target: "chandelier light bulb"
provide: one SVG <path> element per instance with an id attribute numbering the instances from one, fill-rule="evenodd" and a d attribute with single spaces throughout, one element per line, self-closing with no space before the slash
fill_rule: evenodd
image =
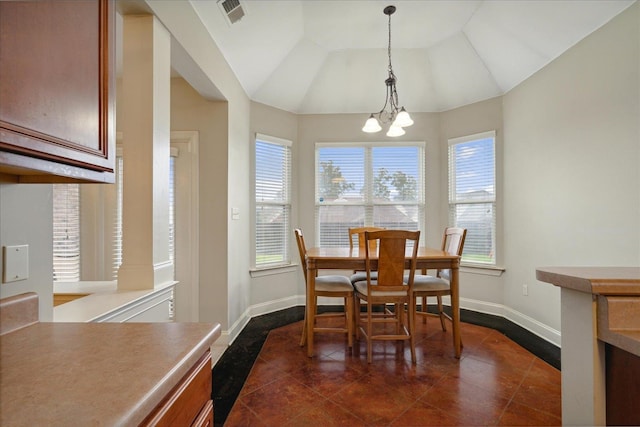
<path id="1" fill-rule="evenodd" d="M 405 109 L 403 106 L 398 114 L 393 124 L 393 125 L 401 127 L 406 127 L 410 126 L 414 123 L 409 114 Z"/>
<path id="2" fill-rule="evenodd" d="M 401 127 L 393 124 L 389 127 L 389 129 L 386 135 L 390 137 L 394 137 L 401 136 L 405 134 L 405 130 Z"/>
<path id="3" fill-rule="evenodd" d="M 374 133 L 378 132 L 382 129 L 378 121 L 374 116 L 372 113 L 369 118 L 367 120 L 363 128 L 361 129 L 365 132 L 370 133 Z"/>

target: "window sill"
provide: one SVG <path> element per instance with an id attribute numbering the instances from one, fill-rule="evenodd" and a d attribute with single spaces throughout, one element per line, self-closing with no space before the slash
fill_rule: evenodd
<path id="1" fill-rule="evenodd" d="M 253 278 L 279 274 L 290 273 L 295 272 L 298 267 L 298 264 L 288 264 L 286 265 L 282 265 L 270 267 L 266 267 L 256 268 L 250 269 L 250 276 Z"/>
<path id="2" fill-rule="evenodd" d="M 460 266 L 460 272 L 474 274 L 493 276 L 497 277 L 502 275 L 506 268 L 495 266 L 491 266 L 481 265 L 475 264 L 465 263 Z"/>

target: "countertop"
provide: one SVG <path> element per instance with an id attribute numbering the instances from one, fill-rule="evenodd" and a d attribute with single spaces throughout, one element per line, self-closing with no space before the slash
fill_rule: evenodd
<path id="1" fill-rule="evenodd" d="M 0 336 L 0 425 L 12 426 L 31 425 L 70 425 L 119 426 L 138 425 L 159 404 L 162 399 L 180 380 L 221 334 L 220 325 L 200 323 L 37 323 Z"/>
<path id="2" fill-rule="evenodd" d="M 598 295 L 640 295 L 640 267 L 541 267 L 536 270 L 536 278 L 541 281 L 553 284 L 560 287 Z"/>
<path id="3" fill-rule="evenodd" d="M 536 269 L 536 278 L 541 281 L 553 284 L 565 289 L 592 294 L 597 302 L 597 339 L 615 346 L 640 357 L 640 267 L 545 267 Z"/>

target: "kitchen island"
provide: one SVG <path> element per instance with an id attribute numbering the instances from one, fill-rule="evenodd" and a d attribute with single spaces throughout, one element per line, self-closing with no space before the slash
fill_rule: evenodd
<path id="1" fill-rule="evenodd" d="M 175 425 L 212 425 L 213 411 L 211 398 L 212 374 L 210 347 L 221 334 L 220 325 L 197 323 L 49 323 L 34 321 L 33 313 L 37 314 L 37 296 L 28 293 L 24 302 L 13 296 L 9 305 L 0 304 L 0 317 L 2 321 L 2 334 L 0 338 L 0 425 L 12 426 L 31 425 L 94 425 L 98 426 Z"/>
<path id="2" fill-rule="evenodd" d="M 562 415 L 563 425 L 640 425 L 640 414 L 636 409 L 640 396 L 640 267 L 545 267 L 536 269 L 536 279 L 561 287 L 562 385 Z"/>

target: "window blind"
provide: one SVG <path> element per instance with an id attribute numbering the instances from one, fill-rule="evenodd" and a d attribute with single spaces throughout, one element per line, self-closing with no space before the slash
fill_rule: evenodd
<path id="1" fill-rule="evenodd" d="M 291 239 L 290 215 L 291 209 L 291 141 L 265 135 L 257 134 L 255 144 L 255 207 L 256 211 L 255 238 L 255 267 L 266 267 L 286 264 L 290 263 L 290 256 L 289 243 Z"/>
<path id="2" fill-rule="evenodd" d="M 374 226 L 395 229 L 422 230 L 424 222 L 424 143 L 380 144 L 335 144 L 317 143 L 316 148 L 316 225 L 317 241 L 321 247 L 333 247 L 348 246 L 349 240 L 348 229 L 353 227 Z"/>
<path id="3" fill-rule="evenodd" d="M 80 188 L 78 184 L 53 184 L 53 280 L 57 282 L 74 282 L 80 280 Z"/>
<path id="4" fill-rule="evenodd" d="M 467 232 L 462 259 L 463 262 L 486 264 L 495 264 L 496 193 L 495 188 L 495 131 L 449 140 L 449 209 L 450 223 L 458 227 L 466 228 Z"/>
<path id="5" fill-rule="evenodd" d="M 113 217 L 115 220 L 112 227 L 113 230 L 112 235 L 112 280 L 117 279 L 118 270 L 122 262 L 122 223 L 123 201 L 123 159 L 121 153 L 116 159 L 116 199 L 115 214 Z"/>

